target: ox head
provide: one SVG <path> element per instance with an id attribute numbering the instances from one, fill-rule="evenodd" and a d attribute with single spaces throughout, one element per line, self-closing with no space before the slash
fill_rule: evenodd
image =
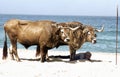
<path id="1" fill-rule="evenodd" d="M 70 41 L 70 35 L 69 37 L 70 33 L 70 29 L 67 27 L 60 27 L 60 35 L 62 40 L 67 43 Z"/>
<path id="2" fill-rule="evenodd" d="M 97 42 L 96 39 L 97 36 L 95 32 L 102 32 L 104 28 L 103 26 L 100 30 L 94 28 L 91 26 L 89 26 L 83 25 L 83 28 L 80 27 L 80 26 L 73 28 L 69 27 L 65 27 L 61 28 L 61 38 L 65 40 L 63 41 L 66 42 L 72 45 L 75 49 L 79 49 L 82 45 L 84 42 L 90 42 L 94 44 Z"/>
<path id="3" fill-rule="evenodd" d="M 58 34 L 60 39 L 66 43 L 68 43 L 70 41 L 69 32 L 70 29 L 68 27 L 64 27 L 60 25 L 62 24 L 58 24 L 56 23 L 51 25 L 56 28 L 57 28 L 57 34 Z"/>
<path id="4" fill-rule="evenodd" d="M 92 27 L 93 26 L 86 25 L 82 25 L 82 27 L 80 26 L 78 26 L 74 28 L 72 28 L 68 26 L 69 27 L 66 26 L 64 27 L 59 24 L 57 24 L 57 26 L 60 30 L 60 37 L 63 41 L 67 43 L 71 43 L 72 41 L 72 44 L 78 48 L 85 42 L 90 42 L 94 44 L 98 41 L 96 41 L 96 36 L 98 36 L 94 33 L 97 32 L 102 32 L 104 28 L 104 26 L 99 30 Z"/>
<path id="5" fill-rule="evenodd" d="M 65 41 L 63 42 L 69 43 L 75 39 L 72 38 L 75 38 L 76 39 L 75 35 L 74 37 L 75 32 L 78 32 L 79 27 L 80 28 L 79 26 L 74 28 L 68 27 L 61 27 L 61 31 L 60 29 L 61 35 L 61 39 Z M 78 37 L 79 37 L 78 35 L 77 39 Z M 77 34 L 78 34 L 79 33 L 77 33 Z M 77 31 L 76 31 L 76 30 L 77 30 Z"/>
<path id="6" fill-rule="evenodd" d="M 83 27 L 81 25 L 83 24 L 79 22 L 78 22 L 69 22 L 65 23 L 59 23 L 58 26 L 60 29 L 60 31 L 61 39 L 65 41 L 63 42 L 70 43 L 72 39 L 71 37 L 74 37 L 71 35 L 75 35 L 72 33 L 75 33 L 77 29 L 78 31 L 78 29 Z"/>
<path id="7" fill-rule="evenodd" d="M 100 29 L 96 29 L 91 26 L 85 26 L 83 30 L 83 34 L 85 35 L 85 42 L 90 42 L 94 44 L 97 42 L 96 40 L 97 34 L 96 36 L 95 32 L 102 32 L 104 30 L 104 26 L 101 26 L 103 27 L 99 30 Z"/>

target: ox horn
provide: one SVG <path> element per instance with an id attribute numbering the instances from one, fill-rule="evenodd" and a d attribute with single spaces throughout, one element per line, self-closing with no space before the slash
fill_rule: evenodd
<path id="1" fill-rule="evenodd" d="M 68 27 L 73 31 L 74 31 L 80 28 L 80 26 L 74 28 Z"/>
<path id="2" fill-rule="evenodd" d="M 103 24 L 101 29 L 95 29 L 96 32 L 103 32 L 104 28 L 104 26 Z"/>

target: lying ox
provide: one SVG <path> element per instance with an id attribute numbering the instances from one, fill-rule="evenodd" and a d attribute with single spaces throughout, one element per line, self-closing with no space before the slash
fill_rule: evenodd
<path id="1" fill-rule="evenodd" d="M 63 41 L 67 42 L 65 37 L 62 40 L 61 36 L 62 38 L 61 34 L 61 30 L 59 29 L 62 29 L 55 26 L 53 25 L 57 23 L 56 22 L 50 21 L 31 21 L 23 20 L 13 19 L 8 21 L 4 24 L 5 35 L 5 39 L 3 51 L 3 57 L 1 58 L 6 59 L 7 57 L 7 34 L 9 38 L 12 46 L 12 50 L 10 52 L 11 57 L 14 61 L 14 56 L 18 62 L 19 60 L 20 62 L 20 58 L 18 57 L 17 48 L 17 42 L 21 43 L 25 48 L 27 48 L 33 45 L 37 45 L 37 52 L 42 52 L 40 53 L 41 55 L 41 62 L 44 62 L 46 58 L 46 54 L 49 48 L 50 49 L 54 47 L 58 47 L 59 45 L 60 40 Z"/>
<path id="2" fill-rule="evenodd" d="M 85 25 L 78 22 L 71 22 L 67 23 L 60 23 L 59 26 L 68 27 L 70 27 L 64 30 L 63 31 L 63 32 L 65 36 L 69 36 L 70 37 L 70 41 L 68 43 L 70 51 L 70 60 L 74 60 L 75 58 L 75 54 L 77 49 L 78 49 L 86 42 L 90 42 L 94 44 L 98 41 L 96 41 L 96 36 L 98 36 L 94 33 L 97 32 L 101 32 L 105 29 L 104 28 L 103 26 L 100 30 L 96 29 L 93 27 L 89 25 Z M 75 26 L 78 26 L 74 28 L 73 27 Z M 73 24 L 74 26 L 72 26 Z"/>

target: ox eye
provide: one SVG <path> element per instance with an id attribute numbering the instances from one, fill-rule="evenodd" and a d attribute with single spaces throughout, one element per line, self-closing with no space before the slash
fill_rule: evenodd
<path id="1" fill-rule="evenodd" d="M 92 33 L 88 32 L 88 36 L 89 35 Z"/>
<path id="2" fill-rule="evenodd" d="M 61 33 L 64 33 L 64 30 L 61 30 Z"/>
<path id="3" fill-rule="evenodd" d="M 97 37 L 96 33 L 95 36 L 96 37 Z"/>

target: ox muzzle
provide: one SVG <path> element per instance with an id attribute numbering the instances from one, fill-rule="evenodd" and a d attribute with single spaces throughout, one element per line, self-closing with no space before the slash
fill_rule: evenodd
<path id="1" fill-rule="evenodd" d="M 69 42 L 70 41 L 70 37 L 69 36 L 65 31 L 66 28 L 62 28 L 61 31 L 61 35 L 64 42 Z"/>
<path id="2" fill-rule="evenodd" d="M 92 44 L 98 43 L 97 42 L 95 37 L 92 41 Z"/>
<path id="3" fill-rule="evenodd" d="M 104 30 L 104 25 L 102 25 L 101 29 L 93 29 L 97 32 L 103 32 Z M 97 43 L 96 37 L 98 36 L 95 34 L 95 38 L 92 39 L 92 42 L 93 44 Z"/>

